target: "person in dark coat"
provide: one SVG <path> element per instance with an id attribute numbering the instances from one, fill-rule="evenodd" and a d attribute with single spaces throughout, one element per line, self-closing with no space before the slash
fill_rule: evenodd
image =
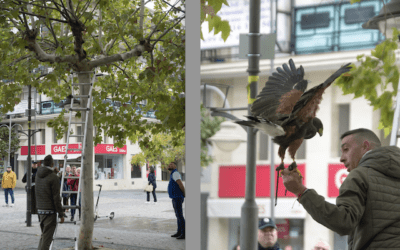
<path id="1" fill-rule="evenodd" d="M 35 182 L 37 170 L 38 162 L 36 161 L 32 161 L 32 170 L 31 189 L 31 214 L 37 214 L 36 202 L 35 187 Z M 26 172 L 22 179 L 23 184 L 24 183 L 27 183 L 27 174 Z M 26 185 L 25 190 L 27 190 L 27 186 Z M 38 217 L 39 219 L 39 214 Z M 39 220 L 40 222 L 40 219 Z"/>
<path id="2" fill-rule="evenodd" d="M 42 234 L 40 239 L 38 249 L 41 250 L 47 250 L 50 246 L 53 239 L 54 232 L 56 228 L 57 222 L 57 212 L 60 219 L 60 223 L 64 223 L 64 214 L 62 208 L 60 193 L 60 183 L 59 179 L 54 171 L 54 164 L 53 159 L 51 155 L 47 155 L 44 160 L 44 166 L 39 167 L 37 171 L 36 178 L 36 190 L 35 188 L 36 196 L 37 209 L 40 219 L 40 226 Z"/>
<path id="3" fill-rule="evenodd" d="M 168 188 L 168 192 L 169 196 L 172 200 L 172 204 L 177 218 L 178 231 L 170 237 L 176 237 L 176 239 L 185 239 L 185 220 L 183 214 L 182 205 L 184 201 L 185 195 L 185 190 L 180 173 L 176 170 L 177 166 L 176 162 L 172 162 L 168 165 L 168 169 L 171 173 Z"/>
<path id="4" fill-rule="evenodd" d="M 348 235 L 348 250 L 373 249 L 400 249 L 400 215 L 399 211 L 400 203 L 400 149 L 395 146 L 388 146 L 382 147 L 379 138 L 370 130 L 361 128 L 345 132 L 341 137 L 341 148 L 342 154 L 340 160 L 345 166 L 349 173 L 343 182 L 339 190 L 339 195 L 336 200 L 336 204 L 326 202 L 325 198 L 312 189 L 308 189 L 302 184 L 300 176 L 296 172 L 285 169 L 282 176 L 284 184 L 287 190 L 297 195 L 299 201 L 314 220 L 340 235 Z"/>
<path id="5" fill-rule="evenodd" d="M 278 241 L 277 240 L 278 238 L 277 227 L 272 219 L 266 218 L 264 218 L 259 220 L 258 239 L 258 250 L 282 250 L 279 245 Z"/>
<path id="6" fill-rule="evenodd" d="M 156 195 L 155 191 L 157 186 L 156 183 L 156 181 L 155 172 L 153 167 L 151 167 L 150 170 L 150 172 L 148 176 L 148 184 L 151 184 L 153 187 L 153 191 L 152 191 L 154 202 L 155 204 L 157 201 Z M 147 192 L 147 202 L 145 203 L 150 203 L 150 192 Z"/>

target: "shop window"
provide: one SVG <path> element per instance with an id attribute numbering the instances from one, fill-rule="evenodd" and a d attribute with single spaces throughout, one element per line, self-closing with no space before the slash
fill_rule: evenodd
<path id="1" fill-rule="evenodd" d="M 46 140 L 45 133 L 46 135 L 45 130 L 46 129 L 42 129 L 41 133 L 40 131 L 41 135 L 41 144 L 46 144 L 45 138 Z"/>
<path id="2" fill-rule="evenodd" d="M 162 180 L 165 181 L 169 181 L 170 177 L 170 172 L 166 169 L 164 170 L 163 168 L 162 173 Z"/>
<path id="3" fill-rule="evenodd" d="M 350 117 L 350 105 L 348 104 L 341 104 L 337 107 L 339 107 L 339 125 L 338 123 L 339 128 L 338 129 L 339 135 L 338 137 L 340 138 L 341 135 L 346 132 L 349 131 L 350 125 L 349 127 Z M 339 138 L 338 142 L 337 147 L 337 152 L 338 156 L 341 156 L 341 140 Z"/>
<path id="4" fill-rule="evenodd" d="M 107 179 L 123 179 L 123 156 L 121 155 L 95 155 L 95 179 L 100 179 L 98 180 Z"/>
<path id="5" fill-rule="evenodd" d="M 141 166 L 137 164 L 131 164 L 131 178 L 141 178 L 142 176 L 141 170 Z"/>

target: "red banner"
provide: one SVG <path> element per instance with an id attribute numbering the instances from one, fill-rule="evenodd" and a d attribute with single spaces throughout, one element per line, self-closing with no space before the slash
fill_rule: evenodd
<path id="1" fill-rule="evenodd" d="M 345 164 L 328 164 L 328 197 L 337 197 L 339 194 L 339 189 L 341 185 L 347 176 L 348 175 L 347 168 L 343 165 Z"/>
<path id="2" fill-rule="evenodd" d="M 45 145 L 38 145 L 36 146 L 37 150 L 37 155 L 45 155 Z M 28 155 L 28 146 L 21 146 L 21 155 Z M 31 155 L 34 155 L 35 153 L 35 146 L 31 146 Z"/>
<path id="3" fill-rule="evenodd" d="M 66 148 L 66 144 L 59 144 L 55 145 L 51 145 L 51 154 L 65 154 Z M 69 144 L 68 147 L 70 149 L 78 149 L 82 148 L 82 144 L 80 143 L 78 144 Z M 81 151 L 74 151 L 68 150 L 68 154 L 81 154 Z"/>
<path id="4" fill-rule="evenodd" d="M 95 154 L 127 154 L 127 146 L 125 145 L 121 148 L 117 148 L 112 144 L 98 144 L 95 148 Z"/>
<path id="5" fill-rule="evenodd" d="M 237 166 L 220 166 L 219 171 L 219 198 L 241 198 L 245 197 L 245 185 L 246 169 L 245 165 L 241 165 Z M 256 197 L 260 198 L 263 197 L 270 197 L 270 165 L 258 165 L 256 168 Z M 279 178 L 278 197 L 285 197 L 285 188 L 283 184 L 282 178 Z M 303 164 L 298 164 L 298 168 L 302 174 L 303 178 L 303 184 L 305 184 L 305 174 L 306 170 L 304 162 Z M 286 197 L 295 197 L 295 195 L 288 191 Z M 276 183 L 277 172 L 275 171 L 275 175 L 274 179 Z M 286 169 L 290 164 L 285 164 Z M 279 166 L 278 163 L 275 168 Z"/>
<path id="6" fill-rule="evenodd" d="M 99 144 L 94 148 L 95 154 L 127 154 L 127 146 L 125 145 L 121 148 L 117 148 L 112 144 Z M 52 145 L 51 148 L 51 154 L 65 154 L 66 146 L 66 144 L 58 144 L 56 145 Z M 82 148 L 82 144 L 80 143 L 78 144 L 69 144 L 69 149 L 73 149 Z M 74 151 L 68 150 L 68 154 L 81 154 L 81 151 Z"/>
<path id="7" fill-rule="evenodd" d="M 289 237 L 289 230 L 290 228 L 289 219 L 285 219 L 285 223 L 283 224 L 276 224 L 277 228 L 278 236 L 279 239 L 288 239 Z"/>

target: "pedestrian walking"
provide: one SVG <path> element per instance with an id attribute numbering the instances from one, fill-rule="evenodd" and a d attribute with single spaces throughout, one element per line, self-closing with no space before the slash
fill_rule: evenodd
<path id="1" fill-rule="evenodd" d="M 154 202 L 155 204 L 157 201 L 157 199 L 155 191 L 156 187 L 157 187 L 156 182 L 155 172 L 153 167 L 151 167 L 150 170 L 150 172 L 148 176 L 148 184 L 153 186 L 153 191 L 152 191 Z M 150 203 L 150 192 L 147 192 L 147 202 L 145 203 Z"/>
<path id="2" fill-rule="evenodd" d="M 78 191 L 79 183 L 79 179 L 68 179 L 67 181 L 67 185 L 69 185 L 71 191 Z M 71 194 L 70 198 L 71 200 L 71 206 L 75 206 L 77 201 L 77 194 Z M 80 172 L 80 170 L 79 169 L 79 173 L 74 165 L 72 168 L 72 174 L 69 176 L 79 176 Z M 74 221 L 74 217 L 76 210 L 71 208 L 71 217 L 70 221 Z M 79 208 L 79 220 L 81 217 L 81 211 Z"/>
<path id="3" fill-rule="evenodd" d="M 399 211 L 400 203 L 400 149 L 395 146 L 382 147 L 379 138 L 370 130 L 361 128 L 345 132 L 341 137 L 341 148 L 342 154 L 339 161 L 343 162 L 349 173 L 339 189 L 339 195 L 336 200 L 336 204 L 326 203 L 325 198 L 312 189 L 307 189 L 302 183 L 297 171 L 283 170 L 282 177 L 286 189 L 298 196 L 298 200 L 314 220 L 340 235 L 348 235 L 348 250 L 371 249 L 400 249 L 400 215 Z"/>
<path id="4" fill-rule="evenodd" d="M 14 198 L 14 194 L 13 189 L 15 188 L 16 184 L 16 174 L 12 171 L 12 167 L 11 166 L 7 166 L 6 170 L 8 170 L 3 174 L 2 187 L 4 189 L 5 197 L 5 205 L 3 205 L 3 207 L 7 207 L 9 206 L 8 199 L 8 194 L 9 194 L 11 198 L 11 202 L 10 207 L 13 207 L 15 199 Z"/>
<path id="5" fill-rule="evenodd" d="M 50 247 L 56 227 L 57 223 L 57 212 L 60 219 L 60 223 L 64 223 L 64 219 L 60 195 L 60 190 L 59 179 L 54 171 L 54 163 L 53 159 L 51 155 L 47 155 L 44 160 L 44 166 L 39 167 L 37 171 L 36 178 L 36 192 L 37 208 L 40 219 L 40 226 L 42 234 L 40 239 L 38 249 L 41 250 L 46 250 Z"/>
<path id="6" fill-rule="evenodd" d="M 35 182 L 37 170 L 38 162 L 36 161 L 32 161 L 31 186 L 31 193 L 30 191 L 31 199 L 31 214 L 37 214 L 36 200 L 35 187 Z M 22 179 L 23 184 L 24 183 L 27 183 L 27 174 L 26 172 Z M 28 187 L 26 184 L 25 189 L 27 192 Z M 39 221 L 40 221 L 39 214 L 38 217 Z"/>
<path id="7" fill-rule="evenodd" d="M 183 214 L 182 205 L 184 201 L 185 193 L 185 189 L 182 182 L 180 173 L 176 170 L 177 165 L 176 162 L 172 162 L 168 165 L 168 169 L 171 173 L 168 188 L 168 192 L 169 196 L 172 200 L 172 204 L 177 218 L 178 232 L 170 237 L 176 237 L 176 239 L 185 239 L 185 220 Z"/>
<path id="8" fill-rule="evenodd" d="M 70 189 L 67 183 L 67 177 L 70 176 L 71 169 L 69 165 L 67 165 L 65 169 L 65 174 L 63 186 L 63 191 L 70 191 Z M 63 194 L 62 197 L 64 207 L 69 205 L 70 194 Z M 67 215 L 65 213 L 69 211 L 68 209 L 64 209 L 64 213 L 64 217 L 67 218 Z"/>

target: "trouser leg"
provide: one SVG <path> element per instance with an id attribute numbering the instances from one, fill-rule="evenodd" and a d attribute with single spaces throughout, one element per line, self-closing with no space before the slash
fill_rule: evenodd
<path id="1" fill-rule="evenodd" d="M 154 202 L 158 202 L 157 201 L 155 190 L 155 187 L 152 192 L 154 200 Z"/>
<path id="2" fill-rule="evenodd" d="M 8 204 L 8 188 L 6 188 L 4 189 L 5 197 L 5 203 Z"/>
<path id="3" fill-rule="evenodd" d="M 13 205 L 14 203 L 14 199 L 15 201 L 14 197 L 14 193 L 12 188 L 10 188 L 9 191 L 11 197 L 12 203 Z"/>
<path id="4" fill-rule="evenodd" d="M 150 192 L 146 192 L 147 194 L 147 202 L 151 201 L 150 200 Z"/>
<path id="5" fill-rule="evenodd" d="M 77 199 L 76 194 L 72 194 L 71 197 L 71 206 L 77 205 L 76 204 L 76 197 Z M 71 209 L 71 216 L 74 217 L 75 211 L 75 209 Z"/>
<path id="6" fill-rule="evenodd" d="M 185 234 L 185 220 L 184 220 L 182 207 L 183 199 L 179 198 L 173 198 L 172 201 L 176 217 L 177 217 L 178 233 Z"/>
<path id="7" fill-rule="evenodd" d="M 48 250 L 50 247 L 51 243 L 53 239 L 54 232 L 56 228 L 57 222 L 57 214 L 53 214 L 49 215 L 40 215 L 40 221 L 41 219 L 40 225 L 42 232 L 41 238 L 39 242 L 39 245 L 38 250 Z"/>

